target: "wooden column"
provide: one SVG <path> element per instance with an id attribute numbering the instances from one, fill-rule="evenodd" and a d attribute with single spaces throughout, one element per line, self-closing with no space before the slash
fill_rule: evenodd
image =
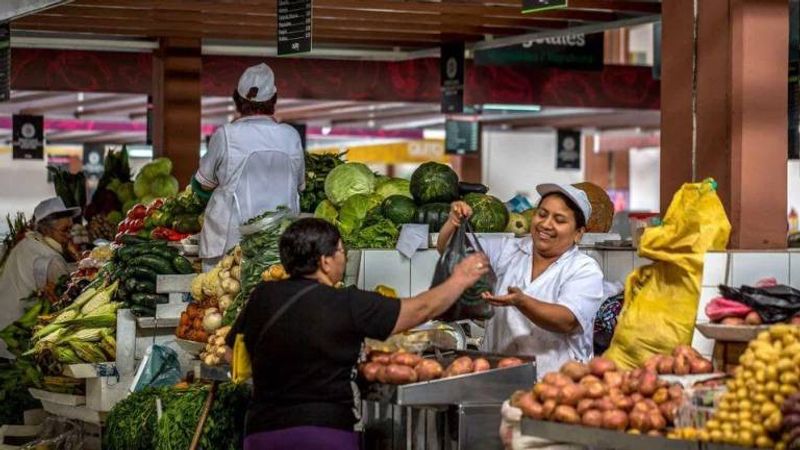
<path id="1" fill-rule="evenodd" d="M 153 139 L 154 155 L 169 157 L 173 163 L 173 172 L 182 186 L 186 186 L 197 169 L 199 161 L 199 152 L 201 141 L 201 43 L 199 39 L 162 38 L 159 49 L 154 53 L 152 94 L 153 100 Z"/>
<path id="2" fill-rule="evenodd" d="M 714 176 L 719 185 L 719 193 L 733 227 L 730 247 L 745 249 L 786 248 L 787 149 L 788 3 L 780 0 L 723 0 L 700 3 L 697 25 L 696 100 L 693 107 L 693 0 L 676 0 L 662 3 L 663 32 L 662 53 L 661 206 L 664 211 L 682 183 Z M 696 150 L 693 153 L 692 130 L 696 123 Z M 691 119 L 696 108 L 696 122 Z"/>
<path id="3" fill-rule="evenodd" d="M 458 174 L 461 181 L 473 183 L 482 183 L 482 156 L 480 155 L 460 156 L 451 156 L 450 161 L 454 171 Z"/>

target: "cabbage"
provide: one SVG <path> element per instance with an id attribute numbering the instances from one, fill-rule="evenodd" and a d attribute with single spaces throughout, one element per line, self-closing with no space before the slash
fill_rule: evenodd
<path id="1" fill-rule="evenodd" d="M 323 219 L 335 225 L 339 214 L 335 206 L 328 200 L 324 200 L 319 203 L 314 212 L 314 216 L 317 218 Z"/>
<path id="2" fill-rule="evenodd" d="M 366 165 L 359 163 L 346 163 L 335 168 L 326 176 L 324 187 L 326 196 L 334 205 L 341 206 L 345 200 L 355 194 L 371 194 L 374 190 L 376 181 L 375 176 Z"/>
<path id="3" fill-rule="evenodd" d="M 159 176 L 170 175 L 172 171 L 172 163 L 170 159 L 165 157 L 161 157 L 143 166 L 138 175 L 137 178 L 143 177 L 146 178 L 154 178 Z"/>
<path id="4" fill-rule="evenodd" d="M 374 208 L 380 206 L 382 201 L 381 197 L 375 194 L 356 194 L 351 196 L 343 203 L 339 212 L 339 228 L 343 235 L 348 235 L 357 230 L 361 227 L 369 211 Z"/>
<path id="5" fill-rule="evenodd" d="M 381 183 L 379 182 L 374 192 L 379 195 L 384 199 L 385 199 L 393 195 L 401 195 L 409 198 L 413 198 L 410 192 L 410 182 L 407 180 L 399 178 L 391 178 Z"/>
<path id="6" fill-rule="evenodd" d="M 179 190 L 179 182 L 174 176 L 168 175 L 160 175 L 150 180 L 149 187 L 149 194 L 154 197 L 159 198 L 174 196 L 178 194 Z"/>

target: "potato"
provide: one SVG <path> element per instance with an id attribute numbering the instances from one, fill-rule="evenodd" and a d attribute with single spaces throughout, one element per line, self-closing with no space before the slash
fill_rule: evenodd
<path id="1" fill-rule="evenodd" d="M 377 378 L 378 371 L 382 365 L 374 362 L 370 362 L 363 365 L 361 372 L 364 378 L 368 382 L 375 382 Z"/>
<path id="2" fill-rule="evenodd" d="M 637 403 L 644 400 L 644 398 L 640 393 L 636 392 L 630 395 L 630 396 L 634 403 Z"/>
<path id="3" fill-rule="evenodd" d="M 617 370 L 616 365 L 613 361 L 603 357 L 593 357 L 589 362 L 589 368 L 592 374 L 598 377 L 603 377 L 606 372 L 612 372 Z"/>
<path id="4" fill-rule="evenodd" d="M 662 388 L 657 389 L 652 398 L 654 402 L 660 405 L 670 400 L 669 391 L 667 388 Z"/>
<path id="5" fill-rule="evenodd" d="M 644 367 L 647 370 L 656 371 L 657 373 L 659 363 L 662 358 L 662 355 L 654 355 L 645 362 Z"/>
<path id="6" fill-rule="evenodd" d="M 387 377 L 386 374 L 386 370 L 385 370 L 387 366 L 382 364 L 378 364 L 378 367 L 376 371 L 375 377 L 376 381 L 383 384 L 387 384 L 389 382 Z"/>
<path id="7" fill-rule="evenodd" d="M 467 356 L 463 356 L 454 360 L 451 364 L 447 369 L 448 376 L 456 376 L 465 374 L 472 373 L 474 366 L 473 360 Z"/>
<path id="8" fill-rule="evenodd" d="M 632 410 L 634 412 L 641 412 L 645 413 L 649 411 L 651 409 L 647 403 L 643 400 L 634 403 L 634 406 Z"/>
<path id="9" fill-rule="evenodd" d="M 535 389 L 535 393 L 538 394 L 539 401 L 545 402 L 549 400 L 557 400 L 559 394 L 560 388 L 547 384 L 541 384 L 541 388 Z"/>
<path id="10" fill-rule="evenodd" d="M 656 410 L 651 410 L 648 414 L 649 423 L 652 430 L 662 430 L 666 428 L 666 421 L 665 419 L 659 410 L 655 409 Z"/>
<path id="11" fill-rule="evenodd" d="M 603 375 L 603 379 L 606 385 L 610 388 L 621 388 L 623 380 L 623 375 L 618 372 L 607 372 Z"/>
<path id="12" fill-rule="evenodd" d="M 546 374 L 542 381 L 553 386 L 560 388 L 574 382 L 568 376 L 558 372 L 552 372 L 547 374 Z"/>
<path id="13" fill-rule="evenodd" d="M 556 421 L 569 424 L 577 424 L 581 422 L 581 418 L 573 407 L 564 405 L 560 405 L 556 407 L 553 417 Z"/>
<path id="14" fill-rule="evenodd" d="M 554 413 L 557 406 L 557 402 L 553 399 L 545 401 L 542 405 L 542 419 L 546 420 L 550 420 L 553 416 Z"/>
<path id="15" fill-rule="evenodd" d="M 690 346 L 686 345 L 678 345 L 673 351 L 673 356 L 676 357 L 682 355 L 686 356 L 687 359 L 695 359 L 701 357 L 701 355 L 695 349 Z"/>
<path id="16" fill-rule="evenodd" d="M 793 325 L 800 325 L 800 314 L 797 314 L 790 319 L 789 323 Z"/>
<path id="17" fill-rule="evenodd" d="M 594 407 L 599 410 L 604 412 L 607 411 L 616 410 L 615 405 L 613 401 L 610 397 L 604 397 L 598 400 L 595 400 Z"/>
<path id="18" fill-rule="evenodd" d="M 419 362 L 415 368 L 415 370 L 417 373 L 419 381 L 428 381 L 440 378 L 443 374 L 443 369 L 440 363 L 437 361 L 429 359 L 424 359 Z"/>
<path id="19" fill-rule="evenodd" d="M 752 312 L 748 313 L 744 319 L 744 323 L 748 325 L 759 325 L 763 324 L 763 321 L 759 314 L 755 311 L 750 311 Z"/>
<path id="20" fill-rule="evenodd" d="M 369 356 L 370 361 L 382 364 L 387 365 L 391 363 L 391 359 L 389 353 L 379 352 L 372 352 Z"/>
<path id="21" fill-rule="evenodd" d="M 675 357 L 673 368 L 673 373 L 677 375 L 688 375 L 691 371 L 689 363 L 689 358 L 685 355 L 682 354 Z"/>
<path id="22" fill-rule="evenodd" d="M 677 385 L 673 385 L 668 388 L 669 396 L 671 400 L 681 400 L 683 397 L 683 389 L 680 385 L 676 384 Z"/>
<path id="23" fill-rule="evenodd" d="M 391 355 L 390 359 L 392 364 L 396 364 L 403 365 L 414 368 L 423 359 L 418 355 L 414 354 L 403 351 L 399 351 Z"/>
<path id="24" fill-rule="evenodd" d="M 628 425 L 628 416 L 625 412 L 618 410 L 611 410 L 603 412 L 603 428 L 620 431 L 625 431 Z"/>
<path id="25" fill-rule="evenodd" d="M 660 360 L 658 364 L 657 373 L 662 374 L 673 374 L 674 362 L 675 358 L 671 356 L 663 356 Z"/>
<path id="26" fill-rule="evenodd" d="M 527 392 L 518 397 L 518 398 L 515 406 L 521 410 L 522 410 L 523 414 L 535 420 L 540 420 L 544 417 L 543 405 L 535 400 L 531 392 Z"/>
<path id="27" fill-rule="evenodd" d="M 588 366 L 584 364 L 580 363 L 576 361 L 571 361 L 566 363 L 561 367 L 560 372 L 565 375 L 566 375 L 572 379 L 572 381 L 577 382 L 581 381 L 584 377 L 590 374 Z"/>
<path id="28" fill-rule="evenodd" d="M 629 419 L 631 428 L 638 430 L 642 432 L 646 432 L 650 430 L 650 425 L 647 413 L 643 411 L 635 410 L 629 414 Z"/>
<path id="29" fill-rule="evenodd" d="M 735 326 L 740 326 L 745 324 L 745 320 L 741 318 L 737 317 L 726 317 L 720 322 L 722 325 Z"/>
<path id="30" fill-rule="evenodd" d="M 586 390 L 582 385 L 571 383 L 560 388 L 556 400 L 560 405 L 575 406 L 586 396 Z"/>
<path id="31" fill-rule="evenodd" d="M 403 365 L 395 364 L 386 365 L 385 376 L 389 383 L 399 385 L 416 382 L 418 378 L 416 371 L 410 367 Z"/>
<path id="32" fill-rule="evenodd" d="M 614 401 L 615 408 L 626 412 L 630 412 L 633 407 L 634 403 L 630 397 L 623 396 L 621 397 L 617 397 L 612 399 L 613 403 Z"/>
<path id="33" fill-rule="evenodd" d="M 473 372 L 475 373 L 487 371 L 491 369 L 491 366 L 488 360 L 484 358 L 476 358 L 473 362 Z"/>
<path id="34" fill-rule="evenodd" d="M 580 384 L 584 385 L 594 383 L 599 383 L 603 381 L 599 378 L 593 375 L 587 375 L 580 380 Z"/>
<path id="35" fill-rule="evenodd" d="M 669 402 L 663 403 L 659 405 L 659 410 L 667 422 L 668 424 L 673 423 L 680 403 L 675 401 L 671 401 Z"/>
<path id="36" fill-rule="evenodd" d="M 603 412 L 596 410 L 587 410 L 582 416 L 581 424 L 585 426 L 599 428 L 603 426 Z"/>
<path id="37" fill-rule="evenodd" d="M 658 405 L 651 399 L 647 398 L 643 400 L 643 402 L 650 410 L 657 409 L 658 409 Z"/>
<path id="38" fill-rule="evenodd" d="M 606 395 L 608 391 L 605 385 L 600 382 L 596 382 L 589 384 L 582 384 L 586 389 L 586 396 L 592 399 L 597 399 L 601 398 Z"/>
<path id="39" fill-rule="evenodd" d="M 519 358 L 513 357 L 507 357 L 502 359 L 498 363 L 497 368 L 504 368 L 518 366 L 524 364 L 524 361 Z"/>
<path id="40" fill-rule="evenodd" d="M 702 358 L 690 360 L 690 370 L 692 374 L 707 374 L 713 372 L 713 366 L 711 362 L 707 360 Z"/>
<path id="41" fill-rule="evenodd" d="M 645 397 L 649 397 L 653 395 L 657 389 L 657 385 L 658 377 L 656 373 L 651 371 L 647 371 L 641 376 L 641 380 L 639 386 L 639 392 Z"/>
<path id="42" fill-rule="evenodd" d="M 578 414 L 582 415 L 587 411 L 593 409 L 595 403 L 593 399 L 587 398 L 583 398 L 585 399 L 580 400 L 577 405 L 576 410 Z"/>

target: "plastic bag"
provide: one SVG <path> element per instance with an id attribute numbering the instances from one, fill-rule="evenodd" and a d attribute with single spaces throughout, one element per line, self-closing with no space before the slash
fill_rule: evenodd
<path id="1" fill-rule="evenodd" d="M 159 345 L 151 345 L 147 350 L 135 377 L 131 388 L 131 392 L 137 392 L 147 387 L 155 387 L 172 386 L 176 384 L 181 380 L 182 373 L 177 353 L 171 348 Z"/>
<path id="2" fill-rule="evenodd" d="M 800 291 L 785 285 L 775 285 L 775 286 L 759 288 L 760 287 L 743 286 L 739 289 L 720 285 L 720 293 L 727 298 L 743 303 L 757 312 L 765 324 L 785 322 L 792 318 L 795 314 L 800 313 Z"/>
<path id="3" fill-rule="evenodd" d="M 605 355 L 623 369 L 641 367 L 650 356 L 657 354 L 670 354 L 677 345 L 689 345 L 692 340 L 698 305 L 704 257 L 706 252 L 715 250 L 720 251 L 726 249 L 731 228 L 723 206 L 716 192 L 716 182 L 710 179 L 700 183 L 685 183 L 674 197 L 665 215 L 662 226 L 647 228 L 640 239 L 639 255 L 655 262 L 632 271 L 626 280 L 625 301 L 611 345 Z"/>
<path id="4" fill-rule="evenodd" d="M 601 354 L 609 348 L 612 339 L 617 325 L 619 315 L 624 303 L 624 294 L 619 294 L 608 298 L 602 303 L 595 317 L 594 326 L 593 345 L 595 354 Z"/>
<path id="5" fill-rule="evenodd" d="M 753 311 L 753 309 L 739 301 L 732 300 L 727 298 L 718 297 L 711 300 L 704 310 L 710 320 L 716 322 L 728 317 L 736 317 L 743 318 Z"/>
<path id="6" fill-rule="evenodd" d="M 38 450 L 42 449 L 55 450 L 82 450 L 86 448 L 84 440 L 84 433 L 83 424 L 79 422 L 53 416 L 45 419 L 43 423 L 37 439 L 21 447 L 22 450 Z"/>
<path id="7" fill-rule="evenodd" d="M 471 287 L 464 291 L 462 295 L 438 320 L 446 321 L 469 320 L 482 320 L 491 318 L 494 314 L 494 308 L 480 297 L 483 292 L 492 292 L 497 280 L 496 276 L 491 266 L 489 271 Z M 454 233 L 437 263 L 431 287 L 437 286 L 449 278 L 454 267 L 469 254 L 484 251 L 472 232 L 469 223 L 466 219 Z"/>

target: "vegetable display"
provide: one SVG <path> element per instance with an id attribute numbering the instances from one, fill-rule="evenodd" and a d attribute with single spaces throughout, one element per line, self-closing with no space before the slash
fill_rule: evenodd
<path id="1" fill-rule="evenodd" d="M 60 167 L 52 166 L 47 166 L 47 170 L 52 177 L 56 193 L 56 195 L 62 199 L 66 207 L 79 207 L 83 209 L 86 205 L 86 181 L 85 174 L 81 171 L 73 175 L 69 170 Z"/>
<path id="2" fill-rule="evenodd" d="M 411 223 L 415 222 L 417 215 L 417 208 L 412 198 L 402 195 L 392 195 L 387 197 L 386 197 L 381 206 L 383 215 L 394 223 L 397 224 Z"/>
<path id="3" fill-rule="evenodd" d="M 442 202 L 448 203 L 457 199 L 459 194 L 458 187 L 458 176 L 454 170 L 448 166 L 437 162 L 426 162 L 417 168 L 412 175 L 410 182 L 410 190 L 413 197 L 418 204 L 422 204 Z"/>
<path id="4" fill-rule="evenodd" d="M 41 408 L 41 403 L 30 395 L 28 388 L 33 387 L 41 387 L 41 375 L 35 366 L 30 361 L 23 359 L 19 359 L 12 361 L 0 362 L 0 424 L 9 425 L 23 425 L 23 414 L 26 410 Z"/>
<path id="5" fill-rule="evenodd" d="M 526 236 L 530 231 L 530 220 L 526 216 L 521 213 L 509 212 L 509 219 L 505 231 L 508 232 L 514 233 L 516 237 Z"/>
<path id="6" fill-rule="evenodd" d="M 142 167 L 136 177 L 134 184 L 134 192 L 136 196 L 141 202 L 146 204 L 151 202 L 157 198 L 162 198 L 177 195 L 179 190 L 179 183 L 177 179 L 171 175 L 173 166 L 170 158 L 158 158 Z"/>
<path id="7" fill-rule="evenodd" d="M 382 199 L 386 199 L 392 196 L 402 196 L 413 200 L 410 190 L 410 183 L 408 180 L 400 178 L 391 178 L 387 177 L 378 181 L 376 185 L 375 191 Z"/>
<path id="8" fill-rule="evenodd" d="M 475 232 L 501 232 L 505 230 L 509 219 L 509 213 L 504 203 L 495 197 L 487 194 L 468 194 L 464 197 L 464 201 L 472 208 L 473 213 L 469 220 Z"/>
<path id="9" fill-rule="evenodd" d="M 231 328 L 229 325 L 218 329 L 209 337 L 204 351 L 199 356 L 201 361 L 208 366 L 214 366 L 218 365 L 224 361 L 224 356 L 227 350 L 225 340 Z"/>
<path id="10" fill-rule="evenodd" d="M 426 359 L 417 354 L 402 350 L 391 353 L 373 351 L 368 356 L 368 361 L 359 366 L 359 372 L 362 378 L 369 383 L 378 383 L 399 385 L 451 377 L 486 371 L 493 368 L 488 360 L 482 357 L 472 358 L 468 356 L 462 356 L 456 359 L 445 369 L 440 362 L 432 359 Z M 520 358 L 508 357 L 500 360 L 495 368 L 505 368 L 524 364 Z"/>
<path id="11" fill-rule="evenodd" d="M 350 197 L 356 194 L 370 194 L 374 192 L 376 180 L 375 176 L 372 172 L 366 165 L 359 163 L 348 163 L 338 166 L 331 170 L 325 180 L 324 185 L 326 197 L 335 205 L 339 206 Z"/>
<path id="12" fill-rule="evenodd" d="M 671 374 L 679 375 L 700 374 L 708 374 L 713 372 L 713 366 L 711 362 L 703 357 L 695 350 L 689 346 L 682 345 L 675 348 L 671 355 L 655 355 L 646 362 L 644 367 L 657 373 L 666 375 Z"/>
<path id="13" fill-rule="evenodd" d="M 343 158 L 346 153 L 334 154 L 314 154 L 306 152 L 305 157 L 305 189 L 300 195 L 300 207 L 302 212 L 310 213 L 314 213 L 321 201 L 326 200 L 325 187 L 325 181 L 328 174 L 336 167 L 344 163 Z"/>

